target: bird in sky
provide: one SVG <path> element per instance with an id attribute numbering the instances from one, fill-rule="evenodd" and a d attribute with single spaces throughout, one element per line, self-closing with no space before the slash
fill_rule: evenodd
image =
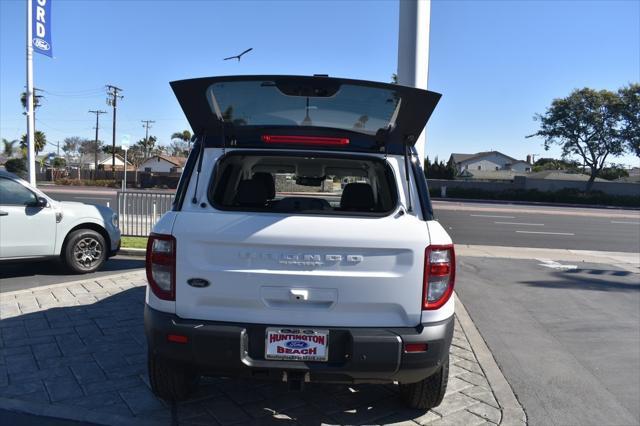
<path id="1" fill-rule="evenodd" d="M 224 60 L 237 59 L 239 63 L 239 60 L 240 62 L 242 56 L 247 53 L 254 49 L 252 48 L 250 48 L 237 55 L 224 58 Z"/>

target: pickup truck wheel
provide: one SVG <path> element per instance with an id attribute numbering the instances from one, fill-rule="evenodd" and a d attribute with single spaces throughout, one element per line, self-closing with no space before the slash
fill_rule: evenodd
<path id="1" fill-rule="evenodd" d="M 446 392 L 448 379 L 449 363 L 448 355 L 441 368 L 433 375 L 417 383 L 405 384 L 400 384 L 400 392 L 402 400 L 409 408 L 427 410 L 438 406 L 442 401 Z"/>
<path id="2" fill-rule="evenodd" d="M 99 233 L 90 229 L 79 229 L 70 234 L 64 247 L 63 259 L 67 267 L 74 273 L 90 273 L 95 271 L 103 265 L 107 257 L 107 249 L 104 237 Z"/>
<path id="3" fill-rule="evenodd" d="M 167 362 L 160 357 L 149 352 L 148 355 L 148 372 L 152 391 L 158 397 L 168 401 L 181 401 L 187 399 L 190 394 L 196 389 L 198 381 L 198 375 L 184 367 L 179 365 Z"/>

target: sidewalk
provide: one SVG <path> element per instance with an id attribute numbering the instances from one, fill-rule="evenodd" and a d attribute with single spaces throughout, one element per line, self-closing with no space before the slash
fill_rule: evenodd
<path id="1" fill-rule="evenodd" d="M 450 357 L 451 365 L 447 395 L 440 406 L 427 413 L 406 409 L 401 405 L 395 386 L 369 385 L 354 386 L 309 384 L 303 393 L 288 393 L 285 384 L 226 379 L 203 379 L 200 391 L 189 401 L 173 407 L 154 397 L 149 388 L 146 372 L 146 346 L 143 328 L 144 273 L 142 271 L 0 294 L 0 408 L 100 424 L 150 424 L 169 425 L 240 424 L 260 422 L 281 422 L 293 424 L 353 424 L 360 423 L 393 424 L 473 425 L 486 424 L 520 425 L 525 423 L 524 413 L 463 306 L 457 300 L 455 333 Z"/>

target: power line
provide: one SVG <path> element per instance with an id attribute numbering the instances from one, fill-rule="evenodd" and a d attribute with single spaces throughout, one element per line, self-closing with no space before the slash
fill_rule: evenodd
<path id="1" fill-rule="evenodd" d="M 123 90 L 113 85 L 106 85 L 107 91 L 107 104 L 113 107 L 113 118 L 112 141 L 112 176 L 115 181 L 115 151 L 116 129 L 116 121 L 117 103 L 118 99 L 123 99 L 123 96 L 118 94 Z"/>

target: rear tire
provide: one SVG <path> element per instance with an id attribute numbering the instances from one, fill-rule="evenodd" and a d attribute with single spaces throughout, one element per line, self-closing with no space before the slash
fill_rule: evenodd
<path id="1" fill-rule="evenodd" d="M 160 357 L 149 352 L 148 355 L 148 372 L 152 391 L 158 397 L 168 401 L 184 401 L 197 388 L 198 378 L 196 374 L 185 367 L 172 363 L 168 362 Z"/>
<path id="2" fill-rule="evenodd" d="M 63 252 L 63 260 L 68 269 L 73 273 L 80 274 L 95 272 L 103 265 L 107 258 L 108 249 L 106 245 L 105 238 L 99 233 L 90 229 L 79 229 L 69 234 L 66 241 Z"/>
<path id="3" fill-rule="evenodd" d="M 417 383 L 405 384 L 400 384 L 400 392 L 403 402 L 407 407 L 415 409 L 427 410 L 439 406 L 445 396 L 448 381 L 449 363 L 448 355 L 441 368 L 433 375 Z"/>

